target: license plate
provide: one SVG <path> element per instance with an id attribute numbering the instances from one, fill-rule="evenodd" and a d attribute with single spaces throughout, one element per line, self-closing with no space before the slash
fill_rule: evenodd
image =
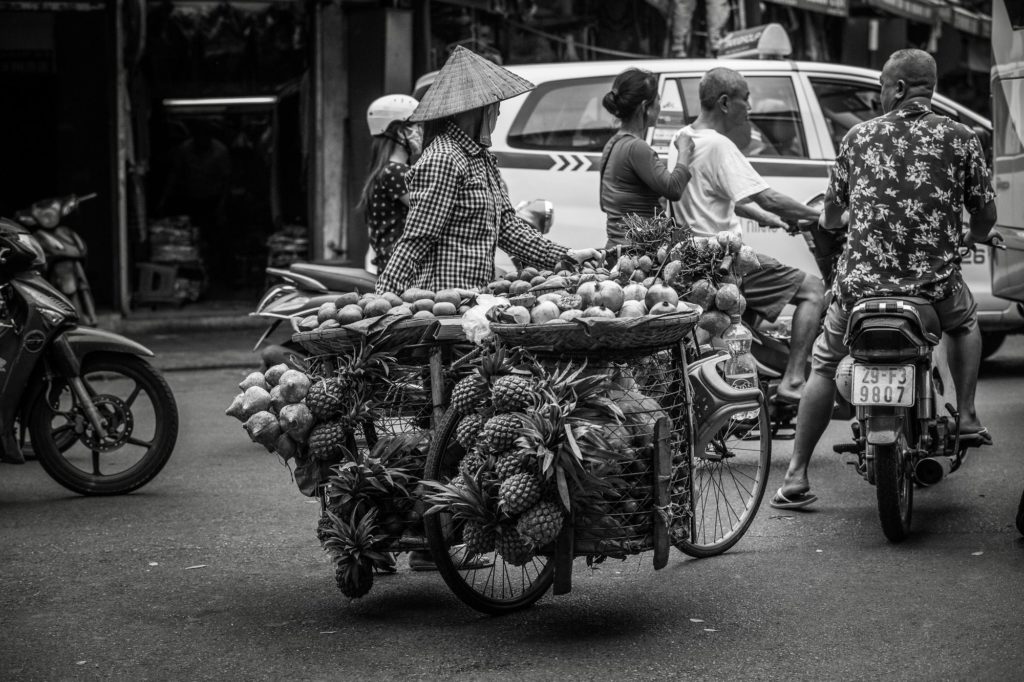
<path id="1" fill-rule="evenodd" d="M 852 401 L 853 405 L 885 405 L 910 407 L 914 402 L 915 370 L 914 365 L 866 365 L 854 364 L 853 369 Z"/>

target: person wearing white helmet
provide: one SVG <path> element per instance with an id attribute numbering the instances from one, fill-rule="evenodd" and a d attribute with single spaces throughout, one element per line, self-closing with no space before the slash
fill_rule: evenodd
<path id="1" fill-rule="evenodd" d="M 406 179 L 411 164 L 417 160 L 422 148 L 421 125 L 407 121 L 419 103 L 415 98 L 401 94 L 391 94 L 376 99 L 367 109 L 367 123 L 373 141 L 367 177 L 357 208 L 364 212 L 371 246 L 375 254 L 373 261 L 379 272 L 383 270 L 404 227 L 409 207 L 409 196 Z"/>

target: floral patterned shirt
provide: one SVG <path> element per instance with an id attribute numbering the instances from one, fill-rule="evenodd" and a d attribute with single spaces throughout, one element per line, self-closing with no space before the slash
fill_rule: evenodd
<path id="1" fill-rule="evenodd" d="M 828 194 L 837 205 L 850 210 L 849 239 L 838 263 L 833 292 L 847 309 L 862 297 L 876 295 L 913 295 L 936 301 L 954 294 L 963 283 L 959 275 L 959 248 L 963 226 L 962 217 L 964 207 L 973 215 L 995 198 L 979 139 L 969 127 L 933 112 L 923 103 L 911 102 L 898 109 L 855 126 L 844 138 L 830 177 Z"/>
<path id="2" fill-rule="evenodd" d="M 414 285 L 434 291 L 446 288 L 477 288 L 493 280 L 495 249 L 500 248 L 527 264 L 553 269 L 567 254 L 567 248 L 549 241 L 517 215 L 511 204 L 493 154 L 475 142 L 452 122 L 427 148 L 407 176 L 411 204 L 404 231 L 376 285 L 377 293 L 393 292 L 399 295 Z"/>

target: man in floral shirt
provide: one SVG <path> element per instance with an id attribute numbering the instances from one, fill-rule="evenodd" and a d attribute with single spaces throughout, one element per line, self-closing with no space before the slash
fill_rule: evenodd
<path id="1" fill-rule="evenodd" d="M 880 76 L 882 109 L 888 113 L 855 126 L 844 138 L 830 179 L 821 228 L 842 229 L 844 211 L 848 211 L 849 229 L 847 244 L 839 260 L 833 290 L 834 298 L 812 352 L 812 371 L 799 410 L 792 458 L 782 487 L 772 501 L 772 506 L 797 509 L 815 500 L 809 491 L 806 465 L 830 418 L 834 395 L 836 366 L 849 351 L 843 342 L 850 308 L 861 298 L 869 296 L 918 296 L 932 301 L 948 340 L 950 369 L 957 392 L 961 434 L 979 444 L 992 442 L 975 413 L 975 393 L 982 346 L 974 299 L 961 278 L 959 246 L 993 241 L 996 216 L 993 190 L 980 143 L 972 129 L 931 111 L 930 102 L 936 80 L 935 59 L 919 49 L 897 50 L 886 63 Z M 962 238 L 962 216 L 964 208 L 971 214 L 969 234 Z"/>

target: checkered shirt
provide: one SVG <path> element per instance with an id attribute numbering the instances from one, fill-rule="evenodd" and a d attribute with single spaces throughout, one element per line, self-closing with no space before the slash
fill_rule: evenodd
<path id="1" fill-rule="evenodd" d="M 459 128 L 450 121 L 447 127 L 428 147 L 407 178 L 411 204 L 404 231 L 376 285 L 377 293 L 391 292 L 399 294 L 414 286 L 436 291 L 447 288 L 477 288 L 493 280 L 495 249 L 499 247 L 525 264 L 551 270 L 566 256 L 567 248 L 549 241 L 516 215 L 498 170 L 494 155 L 474 142 Z"/>

